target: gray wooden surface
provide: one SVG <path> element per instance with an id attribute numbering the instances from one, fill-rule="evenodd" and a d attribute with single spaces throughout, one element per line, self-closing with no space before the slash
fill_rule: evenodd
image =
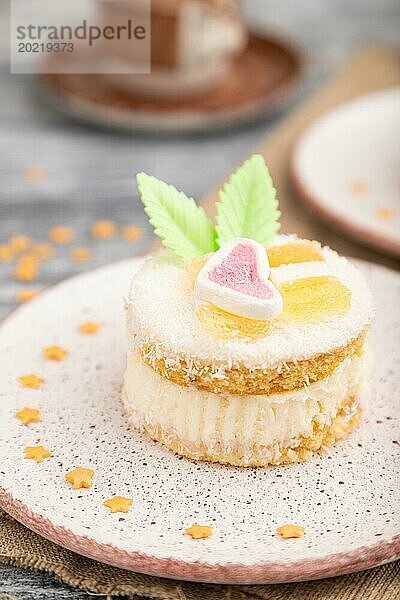
<path id="1" fill-rule="evenodd" d="M 175 139 L 126 135 L 88 129 L 62 118 L 43 105 L 34 93 L 31 78 L 24 76 L 10 76 L 6 61 L 7 19 L 4 2 L 0 10 L 0 245 L 12 234 L 26 233 L 40 240 L 44 239 L 50 227 L 59 223 L 71 225 L 77 234 L 73 245 L 91 246 L 94 254 L 93 260 L 83 267 L 72 263 L 68 257 L 68 248 L 62 248 L 54 259 L 44 264 L 39 283 L 42 287 L 50 285 L 77 272 L 145 251 L 153 239 L 135 192 L 134 176 L 137 171 L 144 170 L 171 181 L 195 197 L 199 197 L 218 182 L 257 143 L 282 115 L 274 117 L 241 129 L 209 136 Z M 251 18 L 262 21 L 291 35 L 307 49 L 310 57 L 310 69 L 303 94 L 308 93 L 343 60 L 352 49 L 370 42 L 383 41 L 391 43 L 398 42 L 399 4 L 397 0 L 332 0 L 328 2 L 309 0 L 300 3 L 295 0 L 247 0 L 246 9 Z M 0 565 L 0 594 L 10 594 L 22 600 L 48 600 L 52 598 L 81 599 L 89 596 L 56 582 L 51 576 Z M 105 242 L 93 241 L 88 234 L 89 223 L 102 218 L 110 218 L 121 224 L 135 223 L 145 228 L 147 234 L 140 243 L 129 245 L 118 239 Z M 15 292 L 22 286 L 13 280 L 10 265 L 0 263 L 0 319 L 15 307 Z M 24 180 L 23 173 L 26 166 L 33 163 L 43 165 L 49 175 L 40 187 Z"/>

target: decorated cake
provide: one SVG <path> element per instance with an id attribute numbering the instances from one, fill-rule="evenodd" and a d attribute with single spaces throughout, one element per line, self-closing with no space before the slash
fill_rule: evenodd
<path id="1" fill-rule="evenodd" d="M 235 172 L 218 195 L 215 226 L 193 199 L 169 185 L 143 173 L 138 175 L 138 184 L 145 210 L 166 248 L 145 261 L 134 275 L 126 305 L 128 347 L 123 399 L 130 424 L 179 455 L 194 459 L 240 466 L 261 466 L 302 461 L 348 434 L 357 424 L 368 395 L 369 380 L 368 331 L 372 317 L 370 292 L 362 275 L 347 259 L 315 241 L 301 239 L 294 235 L 278 235 L 280 213 L 272 181 L 262 156 L 254 155 Z"/>

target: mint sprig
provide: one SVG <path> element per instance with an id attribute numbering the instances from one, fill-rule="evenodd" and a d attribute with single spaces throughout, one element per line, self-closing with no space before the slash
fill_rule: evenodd
<path id="1" fill-rule="evenodd" d="M 216 221 L 217 239 L 219 246 L 231 239 L 237 237 L 244 237 L 252 239 L 266 245 L 272 241 L 280 227 L 279 219 L 280 215 L 275 189 L 271 178 L 262 156 L 257 154 L 244 162 L 230 178 L 219 193 L 219 201 L 216 206 L 217 216 Z"/>
<path id="2" fill-rule="evenodd" d="M 154 232 L 162 239 L 165 246 L 171 249 L 181 258 L 190 258 L 203 255 L 216 250 L 216 232 L 210 220 L 206 215 L 203 209 L 196 204 L 194 200 L 172 186 L 144 173 L 138 173 L 137 178 L 138 186 L 145 209 L 151 223 L 154 227 Z"/>
<path id="3" fill-rule="evenodd" d="M 259 242 L 264 245 L 271 243 L 280 227 L 279 219 L 280 215 L 276 194 L 269 172 L 261 155 L 253 155 L 233 174 L 220 192 L 216 208 L 217 215 L 215 228 L 203 209 L 196 204 L 194 200 L 172 186 L 144 173 L 138 173 L 137 178 L 138 186 L 145 209 L 156 234 L 162 239 L 164 245 L 172 250 L 180 257 L 184 259 L 200 256 L 215 251 L 228 240 L 237 237 L 246 237 Z"/>

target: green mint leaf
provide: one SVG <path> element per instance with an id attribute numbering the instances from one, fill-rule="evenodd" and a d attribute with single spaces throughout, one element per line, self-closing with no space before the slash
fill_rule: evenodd
<path id="1" fill-rule="evenodd" d="M 194 200 L 188 197 L 182 192 L 178 191 L 175 187 L 144 173 L 138 173 L 137 178 L 138 186 L 145 209 L 150 221 L 154 228 L 154 232 L 162 239 L 164 245 L 172 250 L 180 257 L 184 259 L 203 255 L 216 250 L 216 232 L 211 222 L 202 208 L 197 206 Z"/>
<path id="2" fill-rule="evenodd" d="M 257 154 L 246 160 L 232 176 L 219 193 L 219 201 L 216 206 L 217 216 L 217 223 L 216 227 L 219 247 L 230 239 L 237 237 L 246 237 L 267 245 L 273 240 L 280 227 L 279 219 L 280 215 L 275 189 L 271 178 L 262 156 Z"/>

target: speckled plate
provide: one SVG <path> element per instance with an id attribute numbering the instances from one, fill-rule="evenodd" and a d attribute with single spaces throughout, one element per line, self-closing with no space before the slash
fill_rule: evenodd
<path id="1" fill-rule="evenodd" d="M 0 506 L 28 527 L 51 540 L 81 554 L 120 567 L 161 576 L 209 582 L 268 583 L 319 578 L 368 568 L 393 559 L 400 554 L 398 462 L 398 431 L 400 383 L 398 341 L 400 323 L 396 300 L 400 293 L 400 274 L 376 266 L 360 264 L 375 291 L 378 313 L 372 341 L 377 358 L 375 369 L 376 395 L 358 430 L 324 454 L 304 464 L 258 469 L 232 468 L 180 459 L 156 443 L 126 428 L 120 398 L 125 359 L 123 297 L 138 260 L 118 263 L 66 281 L 15 311 L 0 327 L 1 378 L 0 389 Z M 73 491 L 63 475 L 80 464 L 95 469 L 93 488 Z M 111 514 L 101 503 L 115 494 L 134 498 L 134 505 L 128 514 Z M 25 405 L 41 408 L 42 422 L 24 427 L 12 414 Z M 214 525 L 214 536 L 204 540 L 191 540 L 182 530 L 194 522 Z M 41 464 L 24 459 L 24 446 L 43 444 L 55 454 Z M 275 532 L 276 527 L 289 522 L 305 526 L 304 538 L 284 541 Z M 54 343 L 65 347 L 70 353 L 64 362 L 44 361 L 41 348 Z M 19 387 L 17 376 L 34 372 L 46 380 L 40 391 Z M 87 319 L 98 321 L 103 326 L 97 335 L 79 335 L 77 325 Z"/>
<path id="2" fill-rule="evenodd" d="M 400 129 L 400 86 L 369 94 L 340 106 L 328 112 L 310 126 L 300 138 L 293 155 L 292 168 L 295 183 L 304 199 L 316 214 L 330 224 L 366 244 L 393 255 L 400 257 L 400 180 L 399 175 L 400 153 L 399 135 Z"/>

